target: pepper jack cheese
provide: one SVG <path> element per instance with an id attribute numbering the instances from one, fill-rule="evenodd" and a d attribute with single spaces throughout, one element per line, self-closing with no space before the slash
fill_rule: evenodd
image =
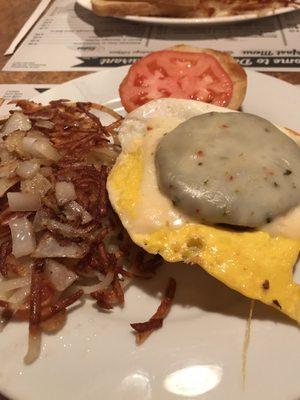
<path id="1" fill-rule="evenodd" d="M 174 206 L 197 221 L 212 224 L 220 223 L 255 228 L 271 222 L 274 218 L 285 213 L 300 203 L 300 149 L 297 144 L 270 122 L 257 116 L 245 113 L 224 113 L 212 112 L 194 117 L 182 123 L 162 138 L 156 150 L 155 156 L 157 173 L 160 190 L 173 202 Z"/>

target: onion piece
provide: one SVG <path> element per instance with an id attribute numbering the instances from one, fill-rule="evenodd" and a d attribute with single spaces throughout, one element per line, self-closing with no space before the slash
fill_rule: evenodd
<path id="1" fill-rule="evenodd" d="M 51 218 L 51 212 L 44 208 L 37 211 L 34 218 L 33 225 L 34 231 L 37 232 L 46 229 L 55 235 L 58 234 L 66 238 L 77 238 L 81 237 L 81 238 L 85 239 L 90 232 L 95 228 L 90 225 L 85 227 L 79 228 L 81 227 L 75 227 L 67 223 L 64 223 Z"/>
<path id="2" fill-rule="evenodd" d="M 13 157 L 11 153 L 6 149 L 6 143 L 5 145 L 3 141 L 1 141 L 0 152 L 0 158 L 1 162 L 6 162 L 13 159 Z"/>
<path id="3" fill-rule="evenodd" d="M 41 350 L 41 332 L 39 331 L 34 334 L 33 334 L 29 332 L 28 343 L 28 350 L 26 355 L 24 358 L 24 363 L 28 365 L 28 364 L 32 364 L 33 362 L 39 358 Z"/>
<path id="4" fill-rule="evenodd" d="M 76 194 L 74 184 L 71 182 L 65 182 L 61 181 L 63 182 L 57 182 L 55 186 L 55 193 L 58 204 L 61 206 L 71 201 L 76 199 Z"/>
<path id="5" fill-rule="evenodd" d="M 2 197 L 7 191 L 9 189 L 16 184 L 19 180 L 18 178 L 1 178 L 0 181 L 0 197 Z"/>
<path id="6" fill-rule="evenodd" d="M 53 145 L 52 145 L 48 139 L 37 139 L 33 137 L 25 136 L 27 137 L 24 137 L 22 142 L 23 148 L 25 151 L 32 155 L 36 157 L 40 157 L 45 158 L 49 160 L 57 162 L 60 158 L 60 155 Z"/>
<path id="7" fill-rule="evenodd" d="M 47 139 L 47 136 L 43 133 L 41 131 L 34 129 L 32 129 L 27 133 L 26 137 L 32 138 L 35 139 Z"/>
<path id="8" fill-rule="evenodd" d="M 123 290 L 127 289 L 127 288 L 132 281 L 132 278 L 126 277 L 124 277 L 124 280 L 120 282 L 120 284 Z"/>
<path id="9" fill-rule="evenodd" d="M 92 221 L 94 219 L 93 218 L 90 213 L 85 210 L 80 204 L 75 201 L 72 201 L 65 205 L 65 213 L 66 217 L 69 221 L 73 221 L 80 220 L 83 225 L 88 223 Z"/>
<path id="10" fill-rule="evenodd" d="M 38 119 L 35 124 L 35 126 L 48 129 L 52 129 L 54 127 L 54 123 L 48 120 L 40 119 Z"/>
<path id="11" fill-rule="evenodd" d="M 86 238 L 87 234 L 91 232 L 94 228 L 93 226 L 89 226 L 82 228 L 76 228 L 71 226 L 71 225 L 60 222 L 53 219 L 49 219 L 42 221 L 42 225 L 46 228 L 51 232 L 55 234 L 59 234 L 67 238 Z"/>
<path id="12" fill-rule="evenodd" d="M 88 156 L 88 162 L 106 164 L 110 166 L 114 165 L 115 161 L 119 154 L 119 151 L 113 147 L 95 147 L 93 148 L 92 148 Z"/>
<path id="13" fill-rule="evenodd" d="M 27 285 L 18 289 L 14 292 L 12 296 L 9 297 L 7 301 L 11 304 L 11 306 L 12 310 L 15 311 L 22 305 L 25 299 L 29 296 L 30 292 L 30 284 Z"/>
<path id="14" fill-rule="evenodd" d="M 0 282 L 0 294 L 2 298 L 3 293 L 13 290 L 17 289 L 30 285 L 31 278 L 29 277 L 31 276 L 27 276 L 25 277 L 17 278 L 4 280 Z"/>
<path id="15" fill-rule="evenodd" d="M 34 251 L 36 246 L 35 237 L 32 224 L 26 217 L 22 217 L 13 220 L 9 222 L 9 226 L 11 231 L 12 241 L 12 254 L 17 258 L 28 255 Z"/>
<path id="16" fill-rule="evenodd" d="M 17 131 L 10 134 L 6 139 L 4 143 L 5 147 L 9 152 L 14 153 L 12 152 L 19 154 L 17 155 L 23 158 L 24 157 L 28 157 L 28 153 L 24 151 L 22 143 L 25 136 L 25 132 L 21 131 Z"/>
<path id="17" fill-rule="evenodd" d="M 36 138 L 30 137 L 25 136 L 22 141 L 23 149 L 28 153 L 32 155 L 37 156 L 36 152 L 34 148 L 34 145 L 37 140 Z"/>
<path id="18" fill-rule="evenodd" d="M 0 178 L 8 178 L 13 177 L 18 166 L 18 161 L 13 159 L 6 162 L 1 163 L 0 168 Z"/>
<path id="19" fill-rule="evenodd" d="M 85 255 L 88 250 L 88 246 L 83 244 L 79 244 L 71 242 L 65 245 L 60 245 L 58 241 L 52 236 L 46 233 L 42 238 L 38 244 L 36 249 L 32 255 L 33 257 L 38 258 L 54 258 L 59 257 L 66 258 L 64 257 L 71 258 L 81 258 Z"/>
<path id="20" fill-rule="evenodd" d="M 51 167 L 50 167 L 44 166 L 46 167 L 42 167 L 40 170 L 41 174 L 46 177 L 48 177 L 52 176 L 53 172 Z"/>
<path id="21" fill-rule="evenodd" d="M 50 190 L 52 186 L 49 180 L 39 173 L 37 173 L 34 177 L 34 178 L 26 180 L 21 182 L 21 190 L 22 192 L 26 192 L 38 194 L 42 197 L 46 195 L 46 193 Z"/>
<path id="22" fill-rule="evenodd" d="M 31 129 L 31 123 L 28 117 L 21 112 L 16 110 L 6 122 L 3 128 L 0 133 L 0 137 L 3 137 L 8 135 L 13 132 L 18 130 L 23 131 L 27 131 Z"/>
<path id="23" fill-rule="evenodd" d="M 21 177 L 23 179 L 28 179 L 32 178 L 36 175 L 39 170 L 40 166 L 40 163 L 35 159 L 30 159 L 32 160 L 27 160 L 19 163 L 18 167 L 16 171 L 17 175 Z"/>
<path id="24" fill-rule="evenodd" d="M 33 227 L 35 232 L 39 232 L 45 229 L 45 220 L 49 218 L 49 211 L 44 208 L 40 209 L 35 213 L 35 215 L 33 221 Z"/>
<path id="25" fill-rule="evenodd" d="M 38 210 L 41 206 L 41 200 L 39 195 L 38 194 L 19 192 L 8 192 L 7 195 L 9 207 L 11 211 L 34 211 Z"/>
<path id="26" fill-rule="evenodd" d="M 55 288 L 55 289 L 59 291 L 63 291 L 73 283 L 79 277 L 74 272 L 67 268 L 64 264 L 56 262 L 57 261 L 52 260 L 48 260 L 46 261 L 45 270 L 45 274 L 49 279 Z"/>
<path id="27" fill-rule="evenodd" d="M 85 294 L 89 294 L 96 291 L 102 291 L 108 288 L 109 286 L 112 282 L 114 278 L 114 274 L 113 271 L 109 271 L 106 275 L 103 281 L 102 281 L 97 284 L 90 286 L 79 286 L 78 288 L 83 290 Z"/>

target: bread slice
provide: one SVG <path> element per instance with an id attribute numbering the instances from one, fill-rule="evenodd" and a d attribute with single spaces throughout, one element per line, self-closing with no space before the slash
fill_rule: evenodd
<path id="1" fill-rule="evenodd" d="M 100 16 L 124 16 L 128 15 L 143 16 L 168 16 L 179 17 L 187 13 L 193 11 L 189 8 L 180 6 L 175 6 L 172 4 L 156 3 L 151 3 L 147 1 L 132 1 L 98 0 L 92 0 L 92 6 L 94 13 Z"/>
<path id="2" fill-rule="evenodd" d="M 147 0 L 151 2 L 155 2 L 159 4 L 163 4 L 177 6 L 185 7 L 189 7 L 193 9 L 197 8 L 199 5 L 201 0 Z"/>
<path id="3" fill-rule="evenodd" d="M 208 14 L 213 17 L 229 16 L 250 14 L 248 13 L 256 14 L 262 16 L 268 11 L 272 11 L 278 8 L 290 5 L 292 5 L 293 1 L 283 0 L 226 0 L 228 1 L 220 0 L 200 0 L 198 9 L 196 12 L 202 12 Z"/>
<path id="4" fill-rule="evenodd" d="M 185 7 L 189 7 L 193 8 L 199 5 L 199 4 L 201 0 L 103 0 L 106 1 L 121 1 L 125 3 L 136 2 L 144 2 L 152 4 L 156 4 L 158 5 L 165 4 L 170 6 Z"/>
<path id="5" fill-rule="evenodd" d="M 186 52 L 196 52 L 210 54 L 218 60 L 220 64 L 230 77 L 233 84 L 233 94 L 230 102 L 227 107 L 234 110 L 238 110 L 242 104 L 246 94 L 247 84 L 247 76 L 244 70 L 228 53 L 215 50 L 211 49 L 202 49 L 195 47 L 185 45 L 181 44 L 170 48 L 165 50 L 170 50 Z"/>
<path id="6" fill-rule="evenodd" d="M 100 16 L 124 16 L 128 15 L 145 16 L 162 16 L 188 18 L 219 17 L 224 16 L 241 15 L 249 13 L 255 13 L 259 15 L 264 15 L 267 11 L 274 10 L 287 4 L 292 5 L 298 9 L 300 6 L 291 1 L 285 0 L 231 0 L 141 0 L 91 0 L 93 11 Z"/>

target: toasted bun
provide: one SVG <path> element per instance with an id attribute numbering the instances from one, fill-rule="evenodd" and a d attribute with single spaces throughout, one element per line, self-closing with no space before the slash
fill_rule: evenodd
<path id="1" fill-rule="evenodd" d="M 228 53 L 210 49 L 202 49 L 185 45 L 177 45 L 166 50 L 182 51 L 185 52 L 197 52 L 209 54 L 216 58 L 219 62 L 223 68 L 231 78 L 233 85 L 233 91 L 232 98 L 230 102 L 227 107 L 231 109 L 235 110 L 239 109 L 244 99 L 246 94 L 247 84 L 247 76 L 244 70 Z"/>

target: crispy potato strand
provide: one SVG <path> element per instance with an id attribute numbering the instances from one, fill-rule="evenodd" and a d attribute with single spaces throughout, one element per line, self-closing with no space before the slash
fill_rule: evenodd
<path id="1" fill-rule="evenodd" d="M 176 290 L 176 282 L 173 278 L 169 278 L 168 284 L 165 293 L 164 297 L 161 302 L 155 314 L 151 317 L 149 321 L 142 323 L 134 323 L 130 324 L 132 328 L 136 331 L 136 343 L 141 344 L 148 338 L 153 331 L 161 327 L 162 327 L 164 318 L 166 317 L 170 310 L 172 302 L 174 298 Z"/>
<path id="2" fill-rule="evenodd" d="M 29 329 L 31 334 L 35 334 L 39 329 L 39 325 L 41 318 L 41 294 L 44 263 L 43 261 L 38 261 L 32 268 L 31 280 L 30 303 L 29 325 Z"/>

